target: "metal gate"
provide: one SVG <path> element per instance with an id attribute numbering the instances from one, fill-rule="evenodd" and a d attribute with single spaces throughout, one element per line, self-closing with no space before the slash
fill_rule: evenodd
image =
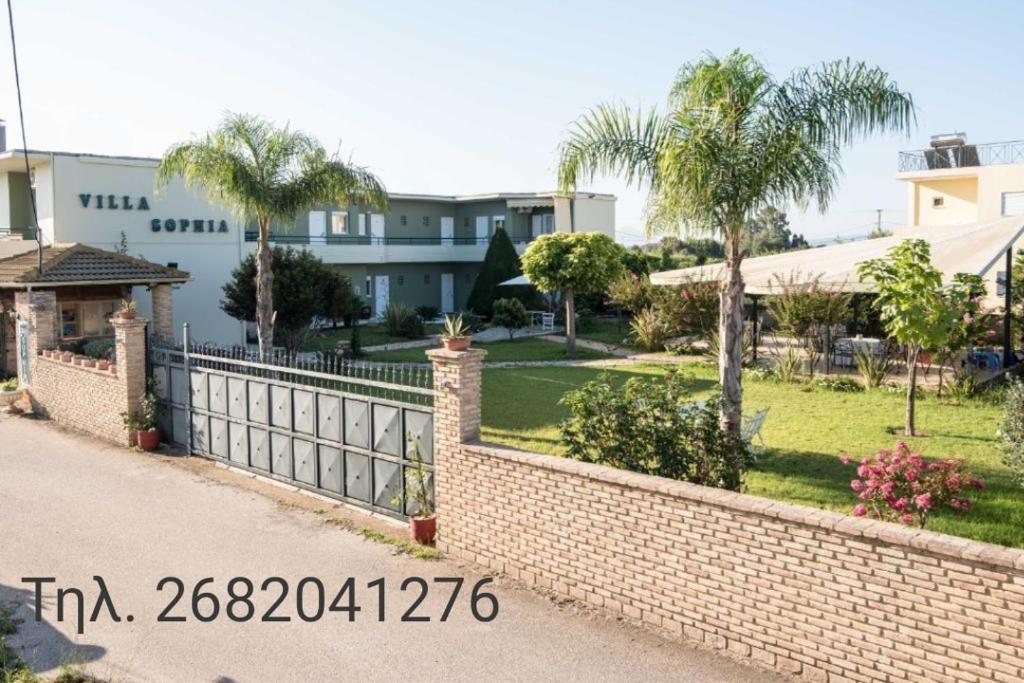
<path id="1" fill-rule="evenodd" d="M 431 371 L 423 366 L 400 366 L 354 362 L 333 358 L 302 362 L 278 357 L 269 362 L 256 362 L 243 350 L 191 345 L 187 343 L 151 346 L 150 357 L 154 392 L 163 407 L 160 426 L 165 440 L 196 454 L 399 518 L 416 513 L 415 503 L 405 495 L 406 471 L 416 466 L 416 450 L 433 483 L 433 393 Z"/>

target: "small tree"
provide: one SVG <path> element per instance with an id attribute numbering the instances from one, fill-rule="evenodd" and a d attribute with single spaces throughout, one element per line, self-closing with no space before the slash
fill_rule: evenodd
<path id="1" fill-rule="evenodd" d="M 522 274 L 520 259 L 511 240 L 503 228 L 497 228 L 492 237 L 483 262 L 467 301 L 466 308 L 488 319 L 493 313 L 493 303 L 499 292 L 497 288 L 500 283 L 516 277 Z M 510 293 L 518 293 L 511 289 Z"/>
<path id="2" fill-rule="evenodd" d="M 849 319 L 852 294 L 843 293 L 840 289 L 827 287 L 821 284 L 819 275 L 803 278 L 797 273 L 792 273 L 785 277 L 775 273 L 772 289 L 773 296 L 768 299 L 768 308 L 777 322 L 779 328 L 800 341 L 808 356 L 808 374 L 813 376 L 818 357 L 822 353 L 828 358 L 831 335 L 826 336 L 821 333 Z"/>
<path id="3" fill-rule="evenodd" d="M 517 299 L 504 298 L 494 301 L 492 323 L 507 329 L 510 341 L 514 339 L 515 332 L 527 326 L 530 321 L 525 306 Z"/>
<path id="4" fill-rule="evenodd" d="M 530 281 L 539 289 L 546 292 L 561 291 L 565 299 L 566 319 L 567 357 L 575 356 L 576 341 L 575 318 L 575 293 L 603 292 L 622 273 L 624 249 L 604 233 L 569 233 L 557 232 L 540 236 L 529 245 L 522 260 L 523 269 Z"/>
<path id="5" fill-rule="evenodd" d="M 360 299 L 353 294 L 351 280 L 336 269 L 327 266 L 325 269 L 324 278 L 321 284 L 323 299 L 323 309 L 319 315 L 331 321 L 333 329 L 337 329 L 338 320 L 344 320 L 358 313 Z"/>
<path id="6" fill-rule="evenodd" d="M 917 360 L 922 348 L 941 346 L 947 339 L 955 322 L 956 312 L 951 306 L 942 282 L 942 273 L 931 264 L 929 242 L 918 239 L 909 239 L 890 249 L 885 257 L 864 262 L 858 267 L 861 281 L 873 280 L 876 293 L 875 305 L 880 311 L 887 333 L 906 348 L 908 379 L 904 433 L 908 436 L 915 435 L 915 408 Z"/>

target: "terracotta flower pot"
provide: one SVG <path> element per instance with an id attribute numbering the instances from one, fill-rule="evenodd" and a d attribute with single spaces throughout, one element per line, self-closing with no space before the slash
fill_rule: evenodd
<path id="1" fill-rule="evenodd" d="M 111 374 L 116 376 L 117 374 L 117 367 L 116 363 L 110 363 L 109 367 L 108 369 Z"/>
<path id="2" fill-rule="evenodd" d="M 119 317 L 124 320 L 132 320 L 136 318 L 137 310 L 123 309 L 119 311 Z"/>
<path id="3" fill-rule="evenodd" d="M 452 351 L 465 351 L 470 347 L 471 341 L 471 337 L 446 337 L 442 339 L 445 349 Z"/>
<path id="4" fill-rule="evenodd" d="M 136 442 L 139 448 L 145 451 L 154 451 L 159 447 L 160 441 L 160 430 L 155 428 L 150 430 L 140 430 L 136 432 Z"/>
<path id="5" fill-rule="evenodd" d="M 410 517 L 410 536 L 416 542 L 423 545 L 433 545 L 436 534 L 436 516 L 426 517 Z"/>
<path id="6" fill-rule="evenodd" d="M 109 361 L 101 359 L 97 361 L 96 368 L 102 371 L 107 371 L 110 365 Z"/>

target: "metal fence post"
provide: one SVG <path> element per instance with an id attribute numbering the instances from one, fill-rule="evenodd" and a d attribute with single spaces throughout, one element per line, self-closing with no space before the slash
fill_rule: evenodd
<path id="1" fill-rule="evenodd" d="M 185 322 L 183 326 L 183 358 L 185 386 L 185 441 L 186 455 L 192 455 L 192 403 L 191 380 L 190 340 L 189 323 Z"/>

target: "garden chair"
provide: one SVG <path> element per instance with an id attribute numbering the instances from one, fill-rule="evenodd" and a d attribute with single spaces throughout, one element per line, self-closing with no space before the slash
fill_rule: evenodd
<path id="1" fill-rule="evenodd" d="M 554 331 L 554 327 L 555 317 L 554 313 L 543 313 L 541 317 L 542 318 L 541 323 L 542 331 L 549 332 Z"/>
<path id="2" fill-rule="evenodd" d="M 761 434 L 761 430 L 766 420 L 769 410 L 765 408 L 744 419 L 741 425 L 741 437 L 745 443 L 749 445 L 752 453 L 756 456 L 761 455 L 766 451 L 766 445 Z M 759 441 L 758 446 L 753 443 L 755 438 Z"/>

